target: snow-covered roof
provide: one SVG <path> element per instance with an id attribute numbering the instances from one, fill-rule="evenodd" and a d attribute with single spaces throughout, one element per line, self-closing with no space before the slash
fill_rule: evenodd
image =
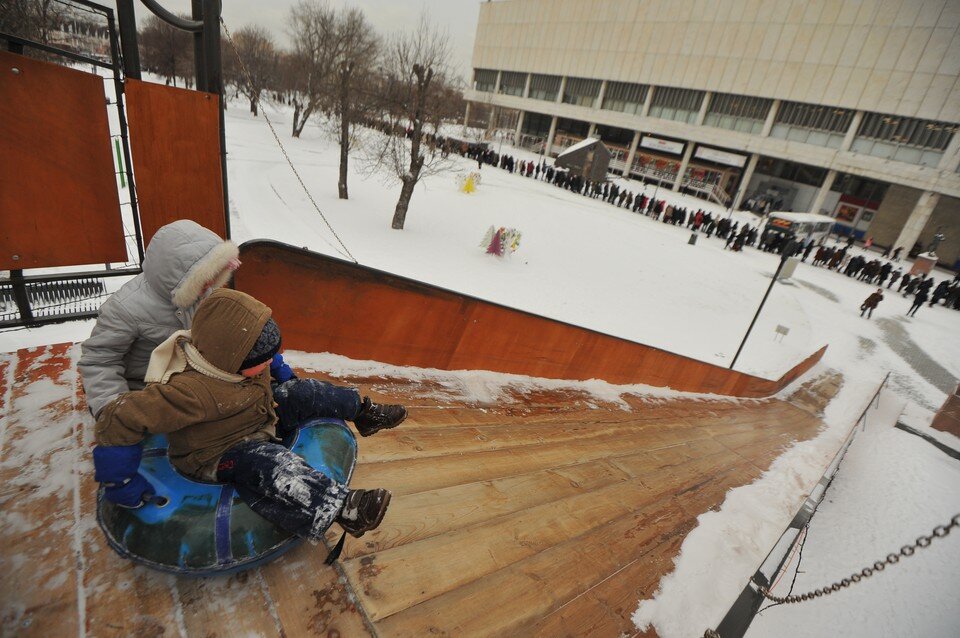
<path id="1" fill-rule="evenodd" d="M 558 159 L 563 156 L 569 154 L 598 142 L 601 141 L 597 138 L 589 137 L 569 147 L 563 151 L 558 155 Z"/>

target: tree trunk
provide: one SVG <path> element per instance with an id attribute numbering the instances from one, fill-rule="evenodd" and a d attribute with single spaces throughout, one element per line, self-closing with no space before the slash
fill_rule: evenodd
<path id="1" fill-rule="evenodd" d="M 392 228 L 400 230 L 404 229 L 405 219 L 409 204 L 416 182 L 414 178 L 406 176 L 403 179 L 403 184 L 400 196 L 397 203 L 394 216 L 392 222 Z"/>
<path id="2" fill-rule="evenodd" d="M 348 200 L 348 189 L 347 184 L 350 116 L 349 107 L 349 82 L 353 64 L 347 63 L 341 71 L 340 76 L 339 106 L 340 110 L 340 157 L 338 190 L 340 199 Z M 400 222 L 400 228 L 402 228 L 406 210 L 405 206 Z"/>
<path id="3" fill-rule="evenodd" d="M 301 109 L 300 104 L 298 100 L 294 99 L 293 101 L 294 109 L 292 126 L 292 130 L 291 132 L 293 137 L 298 137 L 298 125 Z"/>
<path id="4" fill-rule="evenodd" d="M 256 99 L 252 97 L 250 99 L 250 111 L 254 116 L 258 116 L 258 103 Z"/>
<path id="5" fill-rule="evenodd" d="M 301 119 L 299 123 L 295 127 L 293 133 L 293 137 L 299 138 L 306 123 L 309 117 L 313 110 L 312 105 L 308 105 L 308 107 L 303 111 Z"/>

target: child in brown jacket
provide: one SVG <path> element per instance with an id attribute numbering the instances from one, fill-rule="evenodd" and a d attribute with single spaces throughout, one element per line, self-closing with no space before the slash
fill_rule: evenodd
<path id="1" fill-rule="evenodd" d="M 169 459 L 177 470 L 197 480 L 230 483 L 251 509 L 278 526 L 303 537 L 319 539 L 334 521 L 356 537 L 379 526 L 390 501 L 390 492 L 384 489 L 352 490 L 322 474 L 280 443 L 276 427 L 285 425 L 276 412 L 296 414 L 300 417 L 331 416 L 355 419 L 371 404 L 368 399 L 361 403 L 355 389 L 317 383 L 317 389 L 307 405 L 294 407 L 275 404 L 267 367 L 281 347 L 280 333 L 268 307 L 245 293 L 220 288 L 199 305 L 190 331 L 179 331 L 154 351 L 147 374 L 147 388 L 125 394 L 102 410 L 96 424 L 95 479 L 106 485 L 105 497 L 125 507 L 138 507 L 155 491 L 138 471 L 141 442 L 148 432 L 167 435 Z M 286 430 L 294 429 L 298 423 L 286 423 Z M 406 416 L 401 406 L 380 406 L 399 409 Z"/>
<path id="2" fill-rule="evenodd" d="M 872 311 L 878 306 L 879 302 L 883 300 L 882 288 L 878 288 L 876 292 L 872 293 L 863 303 L 861 306 L 861 318 L 866 313 L 868 318 L 872 318 Z"/>

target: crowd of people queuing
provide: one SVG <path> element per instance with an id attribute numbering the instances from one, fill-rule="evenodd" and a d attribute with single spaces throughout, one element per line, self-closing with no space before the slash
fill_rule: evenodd
<path id="1" fill-rule="evenodd" d="M 737 252 L 748 246 L 767 252 L 783 255 L 786 250 L 806 263 L 812 254 L 812 264 L 840 272 L 872 286 L 891 288 L 899 280 L 897 291 L 905 297 L 913 296 L 915 302 L 907 313 L 912 315 L 926 302 L 931 308 L 943 301 L 946 307 L 960 311 L 960 275 L 935 285 L 934 279 L 928 275 L 910 276 L 898 264 L 901 248 L 896 249 L 891 262 L 889 249 L 878 258 L 871 259 L 853 251 L 853 236 L 834 245 L 827 245 L 825 239 L 799 238 L 770 227 L 761 228 L 761 220 L 755 225 L 733 220 L 701 209 L 694 210 L 669 204 L 666 200 L 647 195 L 644 183 L 641 192 L 634 192 L 609 181 L 595 181 L 547 163 L 543 157 L 539 161 L 519 160 L 508 154 L 499 154 L 481 145 L 464 145 L 453 149 L 478 163 L 478 168 L 489 165 L 529 178 L 549 183 L 561 188 L 673 225 L 683 226 L 705 234 L 708 238 L 714 235 L 725 241 L 725 248 Z M 869 315 L 879 302 L 875 293 L 870 298 Z"/>

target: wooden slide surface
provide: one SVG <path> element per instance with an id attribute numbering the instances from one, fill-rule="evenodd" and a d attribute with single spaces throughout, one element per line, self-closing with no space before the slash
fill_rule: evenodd
<path id="1" fill-rule="evenodd" d="M 80 346 L 64 344 L 0 355 L 0 570 L 0 633 L 5 636 L 237 636 L 416 636 L 435 635 L 614 636 L 638 634 L 629 619 L 639 600 L 650 596 L 671 568 L 681 543 L 699 515 L 722 504 L 726 490 L 754 481 L 791 442 L 812 438 L 821 424 L 815 412 L 835 389 L 836 379 L 823 379 L 790 400 L 667 400 L 625 395 L 629 410 L 574 391 L 512 390 L 492 404 L 472 404 L 446 390 L 443 384 L 379 378 L 339 378 L 378 399 L 404 402 L 411 415 L 399 428 L 362 439 L 354 486 L 390 488 L 395 496 L 381 528 L 358 539 L 349 538 L 337 569 L 323 565 L 327 548 L 305 544 L 265 567 L 229 577 L 191 580 L 160 574 L 126 562 L 109 549 L 95 521 L 95 485 L 91 460 L 92 420 L 86 409 L 75 366 Z"/>

